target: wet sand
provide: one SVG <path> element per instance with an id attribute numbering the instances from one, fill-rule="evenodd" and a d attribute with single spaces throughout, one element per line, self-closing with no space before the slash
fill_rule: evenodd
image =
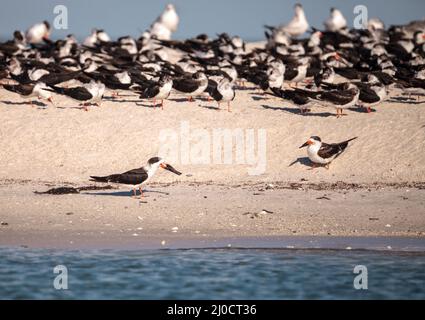
<path id="1" fill-rule="evenodd" d="M 408 247 L 418 247 L 417 243 L 406 245 L 393 239 L 400 237 L 413 238 L 423 244 L 425 225 L 424 213 L 425 201 L 425 190 L 414 186 L 398 185 L 386 186 L 382 185 L 340 186 L 327 184 L 310 186 L 306 183 L 242 185 L 188 184 L 153 184 L 146 191 L 146 197 L 142 199 L 132 198 L 128 189 L 82 190 L 75 194 L 54 195 L 33 193 L 49 190 L 51 185 L 11 181 L 0 186 L 1 215 L 0 245 L 57 248 L 174 248 L 231 246 L 244 247 L 307 247 L 336 248 L 390 249 Z M 68 187 L 79 187 L 69 183 Z"/>

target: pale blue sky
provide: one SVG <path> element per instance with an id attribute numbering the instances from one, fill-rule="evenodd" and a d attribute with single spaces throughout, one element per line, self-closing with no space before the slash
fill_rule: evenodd
<path id="1" fill-rule="evenodd" d="M 180 28 L 173 37 L 178 38 L 190 37 L 200 33 L 207 33 L 211 35 L 225 31 L 231 34 L 237 34 L 248 40 L 257 40 L 263 38 L 263 24 L 276 25 L 289 20 L 293 13 L 292 7 L 296 1 L 276 0 L 179 0 L 172 1 L 166 0 L 145 1 L 141 0 L 36 0 L 2 0 L 0 16 L 0 35 L 2 39 L 11 37 L 11 33 L 17 29 L 25 30 L 29 25 L 45 19 L 51 22 L 54 18 L 53 8 L 57 5 L 63 4 L 68 8 L 69 18 L 69 30 L 54 30 L 52 38 L 62 37 L 72 32 L 80 38 L 87 35 L 93 27 L 103 28 L 114 38 L 125 35 L 138 36 L 142 30 L 146 29 L 164 8 L 167 3 L 174 3 L 181 18 Z M 306 0 L 301 2 L 305 9 L 310 25 L 321 28 L 323 22 L 328 15 L 331 6 L 340 8 L 351 25 L 353 20 L 353 8 L 360 3 L 368 7 L 370 17 L 379 17 L 388 24 L 399 24 L 416 19 L 423 19 L 425 15 L 425 0 L 367 0 L 363 1 L 355 0 L 338 1 L 334 0 Z"/>

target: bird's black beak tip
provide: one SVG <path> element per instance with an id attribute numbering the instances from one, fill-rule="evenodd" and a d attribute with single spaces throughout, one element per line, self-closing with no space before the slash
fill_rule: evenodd
<path id="1" fill-rule="evenodd" d="M 308 144 L 307 142 L 305 143 L 299 147 L 300 149 L 305 147 L 309 145 Z"/>
<path id="2" fill-rule="evenodd" d="M 164 170 L 165 169 L 171 172 L 172 172 L 177 175 L 181 175 L 182 173 L 176 170 L 175 168 L 168 164 L 165 164 Z"/>

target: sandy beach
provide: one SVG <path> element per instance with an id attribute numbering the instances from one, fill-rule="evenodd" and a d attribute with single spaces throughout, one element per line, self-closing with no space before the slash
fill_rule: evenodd
<path id="1" fill-rule="evenodd" d="M 425 119 L 424 104 L 414 98 L 408 100 L 394 89 L 390 100 L 378 106 L 369 114 L 360 109 L 347 110 L 348 116 L 336 119 L 334 109 L 317 108 L 307 115 L 301 115 L 298 108 L 285 101 L 264 95 L 249 84 L 237 90 L 230 114 L 223 105 L 221 111 L 216 110 L 216 104 L 203 98 L 188 103 L 182 95 L 172 94 L 162 110 L 124 91 L 116 98 L 109 92 L 101 107 L 91 107 L 88 113 L 67 97 L 54 96 L 55 107 L 37 102 L 34 107 L 17 95 L 0 89 L 0 219 L 0 245 L 53 246 L 78 246 L 97 243 L 101 248 L 128 242 L 134 243 L 171 241 L 175 239 L 204 239 L 257 236 L 398 236 L 423 237 L 425 233 L 424 205 L 425 165 L 423 160 L 425 147 Z M 167 172 L 158 173 L 147 187 L 147 198 L 142 200 L 131 198 L 129 188 L 89 191 L 66 195 L 34 194 L 56 187 L 68 186 L 76 188 L 95 184 L 89 181 L 89 176 L 121 172 L 144 165 L 146 160 L 163 152 L 167 143 L 175 151 L 173 159 L 166 160 L 183 173 L 180 177 Z M 195 161 L 199 132 L 213 139 L 215 130 L 222 129 L 241 132 L 246 140 L 253 133 L 255 149 L 253 161 L 236 162 L 236 144 L 232 145 L 234 158 L 227 164 L 214 159 L 214 143 L 206 151 L 210 156 L 200 164 Z M 330 167 L 311 170 L 305 149 L 298 148 L 312 135 L 319 135 L 324 141 L 335 142 L 358 137 Z M 176 139 L 163 141 L 171 133 Z"/>

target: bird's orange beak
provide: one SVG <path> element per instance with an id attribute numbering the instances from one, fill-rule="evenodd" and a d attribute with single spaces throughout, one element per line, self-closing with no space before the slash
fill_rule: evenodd
<path id="1" fill-rule="evenodd" d="M 340 60 L 341 57 L 340 56 L 338 53 L 335 53 L 335 58 L 336 60 Z"/>
<path id="2" fill-rule="evenodd" d="M 313 144 L 313 143 L 309 138 L 309 140 L 304 143 L 304 144 L 299 147 L 299 148 L 303 148 L 309 145 Z"/>
<path id="3" fill-rule="evenodd" d="M 181 172 L 177 171 L 175 168 L 170 165 L 165 163 L 161 163 L 160 166 L 162 168 L 169 171 L 174 173 L 178 175 L 181 175 Z"/>

